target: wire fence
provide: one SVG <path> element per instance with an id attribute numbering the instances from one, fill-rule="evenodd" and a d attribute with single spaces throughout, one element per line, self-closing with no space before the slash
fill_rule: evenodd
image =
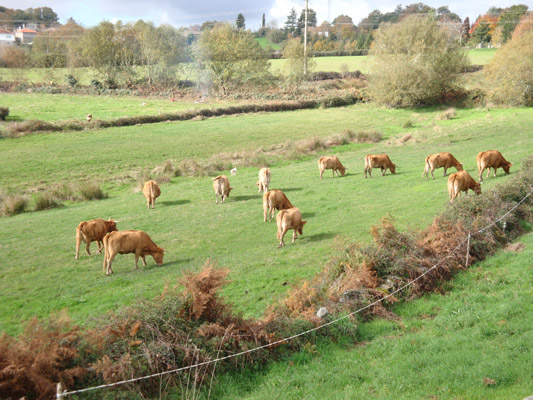
<path id="1" fill-rule="evenodd" d="M 111 388 L 152 378 L 159 377 L 184 371 L 204 366 L 248 354 L 270 347 L 285 343 L 297 338 L 322 329 L 329 326 L 351 317 L 388 299 L 412 285 L 438 267 L 447 259 L 463 246 L 467 242 L 466 253 L 465 267 L 468 267 L 470 255 L 470 245 L 472 236 L 483 232 L 502 221 L 508 215 L 522 204 L 533 193 L 533 189 L 518 202 L 510 209 L 497 219 L 484 227 L 474 232 L 469 232 L 467 236 L 453 249 L 445 256 L 431 267 L 421 274 L 385 296 L 367 305 L 345 315 L 315 327 L 299 333 L 258 347 L 191 365 L 157 373 L 101 385 L 70 391 L 63 390 L 61 384 L 58 384 L 56 399 L 60 399 L 64 397 L 101 389 Z"/>

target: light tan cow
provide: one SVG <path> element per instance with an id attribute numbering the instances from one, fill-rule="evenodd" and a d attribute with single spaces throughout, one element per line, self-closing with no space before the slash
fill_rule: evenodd
<path id="1" fill-rule="evenodd" d="M 292 242 L 293 244 L 298 237 L 297 233 L 298 234 L 303 235 L 303 227 L 308 221 L 302 220 L 302 216 L 299 209 L 295 207 L 288 209 L 279 211 L 276 217 L 277 227 L 277 238 L 279 241 L 278 247 L 282 247 L 285 246 L 284 237 L 287 232 L 292 229 L 293 231 L 293 237 Z"/>
<path id="2" fill-rule="evenodd" d="M 422 177 L 426 176 L 426 180 L 428 180 L 429 171 L 431 171 L 432 178 L 435 179 L 434 174 L 434 170 L 443 167 L 444 171 L 443 177 L 447 175 L 447 169 L 451 167 L 455 167 L 457 171 L 463 171 L 463 164 L 458 161 L 451 153 L 447 152 L 441 152 L 443 153 L 438 153 L 427 156 L 425 160 L 425 166 L 424 171 Z"/>
<path id="3" fill-rule="evenodd" d="M 258 193 L 265 192 L 269 191 L 269 185 L 271 178 L 271 172 L 269 168 L 261 168 L 258 175 L 259 180 L 256 184 L 257 187 L 258 185 Z"/>
<path id="4" fill-rule="evenodd" d="M 79 224 L 76 229 L 76 252 L 75 259 L 79 259 L 79 251 L 82 240 L 86 243 L 86 251 L 89 256 L 90 254 L 90 242 L 96 241 L 97 243 L 98 253 L 100 253 L 103 247 L 102 241 L 107 233 L 118 230 L 116 224 L 117 221 L 111 219 L 107 220 L 101 219 L 95 219 L 88 221 L 84 221 Z"/>
<path id="5" fill-rule="evenodd" d="M 499 151 L 495 150 L 490 150 L 488 151 L 480 152 L 476 158 L 478 170 L 479 178 L 480 183 L 483 181 L 482 176 L 484 170 L 487 169 L 487 178 L 490 173 L 490 168 L 493 168 L 493 176 L 496 177 L 496 170 L 503 167 L 505 174 L 509 174 L 509 169 L 513 164 L 507 161 Z"/>
<path id="6" fill-rule="evenodd" d="M 326 169 L 332 169 L 333 177 L 335 177 L 336 172 L 338 176 L 340 171 L 341 176 L 345 176 L 345 167 L 341 163 L 337 156 L 323 156 L 318 161 L 318 165 L 320 173 L 320 178 L 323 179 L 323 174 Z"/>
<path id="7" fill-rule="evenodd" d="M 365 178 L 367 178 L 367 171 L 371 178 L 372 178 L 371 172 L 372 168 L 381 168 L 381 176 L 385 175 L 387 169 L 391 170 L 391 173 L 395 174 L 396 166 L 394 163 L 393 164 L 387 154 L 382 154 L 374 155 L 370 154 L 365 157 L 365 168 L 364 170 Z"/>
<path id="8" fill-rule="evenodd" d="M 461 197 L 461 192 L 465 192 L 465 196 L 467 196 L 467 191 L 470 189 L 474 191 L 477 195 L 481 195 L 481 184 L 477 182 L 471 177 L 467 171 L 459 171 L 449 176 L 447 185 L 450 199 L 452 203 L 457 196 Z"/>
<path id="9" fill-rule="evenodd" d="M 264 193 L 263 198 L 264 222 L 267 222 L 267 213 L 269 218 L 269 222 L 271 221 L 274 211 L 275 210 L 291 209 L 293 206 L 282 190 L 271 190 Z"/>
<path id="10" fill-rule="evenodd" d="M 106 275 L 112 274 L 112 262 L 117 254 L 135 254 L 135 269 L 138 269 L 138 260 L 141 256 L 144 265 L 146 266 L 145 255 L 151 255 L 159 266 L 163 264 L 163 258 L 165 250 L 159 247 L 153 242 L 148 234 L 142 231 L 136 230 L 128 230 L 126 231 L 111 232 L 104 237 L 104 253 L 103 270 Z"/>
<path id="11" fill-rule="evenodd" d="M 214 178 L 213 179 L 213 188 L 215 192 L 216 198 L 216 202 L 218 205 L 218 197 L 220 194 L 222 203 L 224 202 L 225 198 L 229 197 L 230 192 L 233 188 L 230 187 L 230 183 L 228 177 L 225 175 L 220 175 Z"/>
<path id="12" fill-rule="evenodd" d="M 147 203 L 147 208 L 149 209 L 151 204 L 153 210 L 155 206 L 155 199 L 159 197 L 161 195 L 161 191 L 156 181 L 152 180 L 150 180 L 146 182 L 145 183 L 143 187 L 143 193 L 146 199 Z"/>

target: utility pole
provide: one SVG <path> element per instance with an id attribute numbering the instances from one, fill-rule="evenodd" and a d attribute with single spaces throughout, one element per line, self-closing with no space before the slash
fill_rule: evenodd
<path id="1" fill-rule="evenodd" d="M 304 37 L 304 65 L 303 70 L 304 76 L 307 75 L 307 43 L 308 23 L 308 0 L 306 0 L 305 15 Z"/>

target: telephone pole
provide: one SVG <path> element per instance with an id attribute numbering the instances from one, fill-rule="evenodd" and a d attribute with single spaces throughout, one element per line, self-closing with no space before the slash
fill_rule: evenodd
<path id="1" fill-rule="evenodd" d="M 308 23 L 308 0 L 306 0 L 305 15 L 304 37 L 304 63 L 303 70 L 304 76 L 307 75 L 307 43 Z"/>

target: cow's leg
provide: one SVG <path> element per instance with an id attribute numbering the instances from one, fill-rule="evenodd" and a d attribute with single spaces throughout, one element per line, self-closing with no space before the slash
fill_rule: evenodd
<path id="1" fill-rule="evenodd" d="M 147 200 L 147 209 L 151 208 L 150 207 L 150 199 L 149 198 L 145 199 Z"/>
<path id="2" fill-rule="evenodd" d="M 151 204 L 153 210 L 155 207 L 155 199 L 153 198 L 151 198 Z"/>
<path id="3" fill-rule="evenodd" d="M 278 230 L 278 238 L 280 241 L 278 248 L 285 246 L 284 239 L 284 237 L 287 231 L 287 228 L 286 230 L 284 226 L 282 229 Z"/>
<path id="4" fill-rule="evenodd" d="M 114 259 L 116 254 L 109 254 L 108 257 L 107 262 L 107 266 L 106 275 L 109 275 L 113 273 L 112 267 L 112 263 Z"/>
<path id="5" fill-rule="evenodd" d="M 145 255 L 141 255 L 141 258 L 143 262 L 143 265 L 146 266 L 147 264 L 146 265 Z"/>
<path id="6" fill-rule="evenodd" d="M 103 246 L 103 242 L 101 240 L 97 240 L 97 250 L 99 254 L 102 252 Z"/>
<path id="7" fill-rule="evenodd" d="M 484 169 L 484 167 L 480 169 L 478 169 L 478 174 L 479 182 L 482 182 L 483 180 L 482 176 Z"/>
<path id="8" fill-rule="evenodd" d="M 298 237 L 296 232 L 296 228 L 295 230 L 294 228 L 293 233 L 292 243 L 295 243 L 295 241 Z"/>
<path id="9" fill-rule="evenodd" d="M 381 176 L 384 176 L 385 174 L 385 170 L 382 166 L 381 168 Z"/>
<path id="10" fill-rule="evenodd" d="M 493 177 L 496 177 L 496 173 L 497 169 L 496 167 L 493 167 Z"/>
<path id="11" fill-rule="evenodd" d="M 367 167 L 365 167 L 364 170 L 365 180 L 367 177 Z"/>
<path id="12" fill-rule="evenodd" d="M 218 204 L 218 193 L 216 193 L 216 204 Z"/>
<path id="13" fill-rule="evenodd" d="M 443 167 L 444 171 L 443 176 L 447 176 L 447 168 L 445 167 Z"/>
<path id="14" fill-rule="evenodd" d="M 323 177 L 324 169 L 320 169 L 320 178 L 323 179 Z"/>
<path id="15" fill-rule="evenodd" d="M 434 170 L 436 170 L 432 167 L 431 166 L 431 171 L 432 179 L 434 180 L 435 179 L 434 174 Z"/>
<path id="16" fill-rule="evenodd" d="M 221 196 L 221 203 L 224 203 L 225 197 L 225 196 L 223 193 Z"/>
<path id="17" fill-rule="evenodd" d="M 135 253 L 135 269 L 138 269 L 138 260 L 140 256 L 141 258 L 141 252 L 140 250 L 136 250 Z"/>
<path id="18" fill-rule="evenodd" d="M 89 256 L 91 255 L 90 252 L 90 244 L 91 242 L 89 241 L 87 242 L 86 243 L 86 251 Z"/>
<path id="19" fill-rule="evenodd" d="M 488 178 L 490 174 L 490 167 L 487 168 L 487 173 L 486 177 Z"/>

